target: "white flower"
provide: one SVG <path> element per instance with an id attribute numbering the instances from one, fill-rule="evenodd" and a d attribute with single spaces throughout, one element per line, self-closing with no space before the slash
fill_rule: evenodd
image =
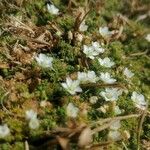
<path id="1" fill-rule="evenodd" d="M 110 132 L 109 130 L 108 138 L 110 138 L 112 140 L 117 141 L 121 139 L 122 138 L 121 135 L 121 133 L 117 130 L 120 129 L 121 125 L 120 120 L 116 120 L 118 121 L 113 121 L 113 122 L 110 127 Z"/>
<path id="2" fill-rule="evenodd" d="M 83 35 L 79 33 L 77 33 L 76 36 L 77 41 L 82 42 L 83 40 Z"/>
<path id="3" fill-rule="evenodd" d="M 103 82 L 108 84 L 112 84 L 116 82 L 116 79 L 110 77 L 112 76 L 107 72 L 105 73 L 101 72 L 103 73 L 100 73 L 100 78 Z"/>
<path id="4" fill-rule="evenodd" d="M 79 31 L 84 31 L 82 32 L 87 31 L 88 27 L 85 23 L 85 21 L 84 21 L 80 24 Z"/>
<path id="5" fill-rule="evenodd" d="M 96 75 L 94 71 L 88 71 L 87 74 L 87 78 L 89 82 L 96 83 L 97 80 L 98 82 L 98 77 Z"/>
<path id="6" fill-rule="evenodd" d="M 120 120 L 116 120 L 118 121 L 113 121 L 113 122 L 110 127 L 111 130 L 118 130 L 121 126 Z"/>
<path id="7" fill-rule="evenodd" d="M 112 61 L 107 57 L 106 57 L 103 59 L 99 58 L 98 60 L 100 64 L 101 65 L 108 68 L 111 68 L 115 63 Z"/>
<path id="8" fill-rule="evenodd" d="M 78 72 L 77 75 L 78 81 L 83 82 L 87 82 L 87 73 L 85 72 Z"/>
<path id="9" fill-rule="evenodd" d="M 41 53 L 41 55 L 40 53 L 38 57 L 36 56 L 35 58 L 39 65 L 44 68 L 52 68 L 52 64 L 53 58 L 51 57 L 46 56 L 46 55 Z"/>
<path id="10" fill-rule="evenodd" d="M 98 77 L 96 75 L 94 71 L 88 71 L 87 73 L 85 72 L 78 72 L 78 80 L 82 83 L 91 82 L 92 83 L 96 83 L 97 80 L 98 82 Z"/>
<path id="11" fill-rule="evenodd" d="M 59 9 L 55 7 L 55 6 L 51 4 L 47 4 L 47 6 L 48 12 L 54 15 L 58 15 L 59 13 Z"/>
<path id="12" fill-rule="evenodd" d="M 122 136 L 121 138 L 121 133 L 119 131 L 115 130 L 110 130 L 108 136 L 108 138 L 114 141 L 118 141 L 121 140 Z"/>
<path id="13" fill-rule="evenodd" d="M 10 134 L 10 130 L 7 125 L 8 124 L 3 124 L 5 125 L 0 125 L 0 138 L 3 138 Z"/>
<path id="14" fill-rule="evenodd" d="M 150 42 L 150 34 L 147 34 L 148 35 L 144 38 L 149 42 Z"/>
<path id="15" fill-rule="evenodd" d="M 121 114 L 121 111 L 119 107 L 117 106 L 115 106 L 114 111 L 116 115 L 117 115 Z"/>
<path id="16" fill-rule="evenodd" d="M 132 94 L 131 98 L 137 108 L 144 110 L 145 109 L 147 104 L 143 95 L 142 94 L 138 94 L 138 93 L 134 91 Z"/>
<path id="17" fill-rule="evenodd" d="M 27 110 L 25 113 L 26 115 L 26 119 L 29 120 L 37 118 L 37 112 L 33 111 L 35 110 L 29 109 L 31 110 Z"/>
<path id="18" fill-rule="evenodd" d="M 47 106 L 47 102 L 48 101 L 44 100 L 40 102 L 40 106 L 42 107 L 46 107 Z"/>
<path id="19" fill-rule="evenodd" d="M 109 106 L 105 104 L 106 105 L 104 105 L 97 109 L 98 110 L 103 113 L 105 114 L 109 109 Z"/>
<path id="20" fill-rule="evenodd" d="M 98 97 L 96 96 L 91 96 L 89 100 L 91 104 L 93 104 L 97 103 L 98 99 Z"/>
<path id="21" fill-rule="evenodd" d="M 27 110 L 26 113 L 26 119 L 29 120 L 29 126 L 31 129 L 35 129 L 39 127 L 39 120 L 37 118 L 37 112 L 35 112 L 35 111 L 31 109 L 32 110 Z"/>
<path id="22" fill-rule="evenodd" d="M 99 29 L 99 33 L 104 37 L 108 38 L 109 37 L 113 34 L 114 34 L 114 31 L 109 31 L 108 27 L 100 27 Z"/>
<path id="23" fill-rule="evenodd" d="M 124 130 L 122 134 L 123 136 L 126 140 L 130 138 L 131 136 L 129 132 L 130 131 Z"/>
<path id="24" fill-rule="evenodd" d="M 29 122 L 29 127 L 32 129 L 37 129 L 39 126 L 39 120 L 36 118 L 32 118 Z"/>
<path id="25" fill-rule="evenodd" d="M 83 45 L 83 52 L 87 55 L 85 56 L 91 59 L 94 59 L 96 55 L 97 57 L 99 54 L 104 52 L 106 50 L 104 49 L 100 46 L 98 42 L 92 42 L 92 45 L 91 46 Z"/>
<path id="26" fill-rule="evenodd" d="M 91 59 L 92 59 L 96 58 L 94 57 L 100 54 L 98 52 L 94 50 L 92 46 L 83 45 L 83 52 L 87 55 L 85 56 Z"/>
<path id="27" fill-rule="evenodd" d="M 105 50 L 106 49 L 102 48 L 98 42 L 92 42 L 92 45 L 93 49 L 99 53 L 103 53 Z"/>
<path id="28" fill-rule="evenodd" d="M 69 77 L 66 78 L 66 83 L 61 83 L 61 84 L 71 95 L 75 95 L 77 91 L 78 92 L 82 92 L 82 90 L 79 85 L 80 82 L 78 80 L 74 80 L 74 81 Z"/>
<path id="29" fill-rule="evenodd" d="M 75 107 L 73 103 L 69 103 L 66 110 L 67 110 L 67 116 L 74 118 L 76 118 L 79 111 L 79 110 L 76 106 Z"/>
<path id="30" fill-rule="evenodd" d="M 116 88 L 107 88 L 106 88 L 104 93 L 104 91 L 100 92 L 100 95 L 107 101 L 114 101 L 118 100 L 118 97 L 122 94 L 122 90 L 120 90 Z"/>
<path id="31" fill-rule="evenodd" d="M 128 78 L 130 78 L 134 76 L 134 72 L 133 74 L 128 68 L 125 68 L 123 74 Z"/>

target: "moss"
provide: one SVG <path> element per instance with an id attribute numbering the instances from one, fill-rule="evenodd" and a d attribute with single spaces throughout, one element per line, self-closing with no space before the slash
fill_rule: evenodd
<path id="1" fill-rule="evenodd" d="M 149 118 L 147 116 L 144 121 L 143 127 L 143 131 L 142 138 L 150 140 L 150 129 Z"/>
<path id="2" fill-rule="evenodd" d="M 99 143 L 107 140 L 107 136 L 106 135 L 108 134 L 108 130 L 105 130 L 99 133 L 96 133 L 94 136 L 94 141 L 97 143 Z"/>
<path id="3" fill-rule="evenodd" d="M 38 85 L 35 91 L 37 98 L 38 96 L 41 101 L 43 100 L 47 100 L 48 99 L 48 95 L 51 96 L 53 95 L 53 85 L 48 83 L 48 81 L 47 80 L 43 81 L 40 85 Z"/>
<path id="4" fill-rule="evenodd" d="M 62 77 L 63 78 L 67 73 L 68 69 L 69 66 L 68 66 L 64 63 L 57 59 L 55 59 L 53 63 L 53 68 L 55 68 L 50 70 L 48 69 L 43 69 L 42 76 L 44 78 L 48 78 L 48 80 L 56 82 L 60 81 Z"/>
<path id="5" fill-rule="evenodd" d="M 24 149 L 25 145 L 24 147 L 25 144 L 22 142 L 16 142 L 16 143 L 12 145 L 12 149 L 15 150 L 19 150 Z"/>
<path id="6" fill-rule="evenodd" d="M 139 37 L 135 39 L 131 39 L 128 43 L 126 43 L 124 47 L 125 51 L 127 54 L 132 52 L 133 53 L 137 53 L 135 52 L 139 51 L 139 49 L 142 51 L 144 51 L 149 47 L 147 42 L 144 38 L 143 40 L 143 36 L 142 38 L 140 37 Z"/>
<path id="7" fill-rule="evenodd" d="M 142 53 L 149 49 L 149 43 L 145 38 L 149 31 L 148 26 L 148 18 L 141 21 L 135 21 L 139 15 L 147 13 L 145 9 L 135 15 L 136 9 L 143 8 L 147 5 L 148 0 L 139 1 L 133 10 L 133 8 L 131 3 L 127 1 L 111 0 L 101 1 L 99 12 L 96 12 L 96 7 L 99 7 L 97 1 L 90 1 L 89 6 L 91 9 L 85 20 L 89 30 L 80 33 L 83 34 L 83 41 L 79 42 L 69 41 L 67 35 L 68 31 L 74 31 L 75 18 L 79 11 L 79 7 L 87 8 L 84 0 L 73 1 L 72 6 L 70 10 L 67 8 L 68 0 L 54 0 L 53 2 L 60 11 L 60 15 L 53 15 L 48 12 L 44 0 L 23 1 L 22 6 L 17 6 L 15 1 L 13 1 L 8 4 L 5 2 L 0 2 L 0 7 L 2 6 L 0 13 L 1 18 L 0 21 L 2 33 L 0 39 L 1 40 L 0 47 L 1 45 L 0 58 L 1 62 L 9 65 L 9 68 L 0 68 L 0 81 L 4 82 L 4 84 L 0 86 L 0 93 L 1 101 L 3 105 L 0 111 L 0 123 L 7 123 L 11 131 L 10 135 L 3 139 L 0 139 L 0 149 L 4 150 L 11 149 L 18 150 L 24 148 L 24 140 L 28 140 L 30 144 L 40 138 L 46 133 L 59 126 L 63 127 L 68 125 L 68 118 L 66 112 L 66 107 L 70 101 L 73 103 L 79 108 L 80 112 L 78 118 L 74 119 L 77 125 L 83 124 L 87 124 L 88 127 L 91 122 L 99 120 L 101 118 L 114 117 L 115 115 L 112 109 L 112 104 L 104 100 L 99 94 L 106 87 L 97 87 L 96 83 L 94 87 L 84 87 L 82 93 L 74 96 L 70 95 L 60 84 L 65 81 L 67 76 L 71 76 L 72 79 L 76 79 L 76 73 L 80 71 L 94 70 L 98 77 L 101 72 L 109 72 L 113 77 L 117 79 L 117 84 L 124 85 L 128 92 L 126 90 L 116 103 L 122 111 L 122 115 L 129 115 L 134 113 L 138 113 L 131 99 L 131 95 L 133 91 L 141 92 L 145 97 L 148 102 L 150 97 L 149 90 L 150 77 L 148 51 L 146 54 Z M 37 49 L 28 51 L 23 51 L 28 54 L 37 53 L 47 53 L 46 55 L 53 57 L 53 69 L 50 69 L 39 67 L 35 61 L 27 65 L 21 64 L 20 60 L 16 60 L 16 58 L 12 51 L 16 41 L 26 47 L 30 46 L 30 42 L 36 40 L 33 38 L 29 38 L 26 40 L 22 40 L 19 35 L 17 37 L 7 31 L 4 24 L 7 23 L 7 16 L 11 14 L 17 16 L 23 16 L 22 22 L 31 28 L 35 29 L 36 25 L 46 31 L 50 32 L 52 37 L 48 42 L 53 45 L 51 50 L 47 45 L 45 49 L 42 48 L 44 43 L 36 43 Z M 97 59 L 94 60 L 86 59 L 82 51 L 82 45 L 87 43 L 90 41 L 97 41 L 105 43 L 106 52 L 97 57 L 100 58 L 109 57 L 115 62 L 115 66 L 111 68 L 105 68 L 100 65 Z M 137 149 L 137 134 L 136 130 L 138 125 L 138 119 L 133 118 L 131 119 L 122 121 L 122 125 L 121 130 L 129 130 L 131 137 L 128 141 L 125 141 L 128 149 Z M 28 126 L 28 121 L 25 120 L 25 115 L 22 109 L 26 109 L 26 107 L 35 107 L 37 111 L 40 124 L 39 130 L 30 130 Z M 120 38 L 116 40 L 113 35 L 107 43 L 103 38 L 102 40 L 97 30 L 101 26 L 109 26 L 110 29 L 117 29 L 123 24 L 123 32 Z M 141 137 L 141 140 L 145 139 L 150 140 L 150 132 L 149 119 L 147 116 L 144 121 Z M 108 129 L 94 135 L 94 143 L 98 143 L 107 141 Z M 59 28 L 63 31 L 63 35 L 56 36 L 55 29 L 49 28 L 48 21 L 52 21 Z M 131 79 L 127 79 L 123 74 L 124 67 L 128 67 L 135 75 Z M 108 149 L 112 150 L 123 149 L 122 142 L 113 142 Z M 109 105 L 109 109 L 106 113 L 102 113 L 97 109 L 105 104 Z M 92 95 L 98 96 L 99 100 L 96 104 L 90 104 L 89 99 Z M 16 77 L 16 71 L 24 75 L 25 79 L 17 81 Z M 116 15 L 118 14 L 122 14 L 128 17 L 127 21 Z M 45 107 L 40 107 L 40 102 L 44 100 L 47 102 Z M 82 113 L 85 106 L 88 112 L 86 118 Z M 34 85 L 28 83 L 35 79 L 36 84 Z M 34 90 L 30 91 L 30 86 L 34 86 Z M 70 144 L 77 149 L 77 144 Z M 7 96 L 3 97 L 8 91 L 9 93 Z M 87 61 L 88 65 L 85 65 L 84 61 Z M 11 86 L 9 83 L 15 83 Z M 98 84 L 103 83 L 99 81 Z"/>
<path id="8" fill-rule="evenodd" d="M 63 30 L 66 32 L 73 29 L 74 25 L 75 22 L 73 17 L 69 15 L 66 14 L 65 16 L 58 19 L 57 20 L 57 21 Z"/>
<path id="9" fill-rule="evenodd" d="M 57 124 L 59 125 L 59 124 L 61 125 L 63 123 L 64 124 L 66 123 L 66 112 L 64 108 L 59 107 L 57 108 L 56 115 L 57 115 L 57 120 L 58 121 Z M 61 123 L 60 123 L 61 122 Z"/>
<path id="10" fill-rule="evenodd" d="M 48 118 L 44 118 L 41 123 L 41 124 L 43 128 L 43 129 L 47 130 L 47 128 L 51 129 L 55 128 L 57 124 L 56 121 L 56 120 Z"/>
<path id="11" fill-rule="evenodd" d="M 26 92 L 28 92 L 28 88 L 27 84 L 18 82 L 16 85 L 16 89 L 17 89 L 19 93 Z"/>
<path id="12" fill-rule="evenodd" d="M 4 143 L 6 144 L 0 144 L 0 149 L 3 150 L 8 150 L 12 148 L 9 143 Z"/>
<path id="13" fill-rule="evenodd" d="M 110 49 L 112 56 L 116 61 L 118 63 L 121 61 L 124 55 L 123 47 L 122 43 L 118 41 L 113 41 L 115 42 L 110 43 Z"/>
<path id="14" fill-rule="evenodd" d="M 97 14 L 97 13 L 93 11 L 94 12 L 91 12 L 86 20 L 86 24 L 88 25 L 88 31 L 94 34 L 97 33 L 98 30 L 100 26 L 102 26 L 106 24 L 107 24 L 105 20 L 102 16 Z M 97 18 L 98 16 L 98 20 Z"/>
<path id="15" fill-rule="evenodd" d="M 76 63 L 75 59 L 75 55 L 76 55 L 74 50 L 75 50 L 73 46 L 72 46 L 66 42 L 62 40 L 58 43 L 58 47 L 57 48 L 59 52 L 57 53 L 60 55 L 60 59 L 61 57 L 64 61 L 68 62 L 72 62 L 73 63 L 74 61 L 74 65 Z"/>
<path id="16" fill-rule="evenodd" d="M 107 0 L 104 2 L 104 6 L 101 13 L 102 13 L 103 17 L 106 19 L 104 20 L 110 21 L 111 20 L 113 16 L 117 14 L 117 12 L 122 10 L 123 7 L 124 9 L 124 2 L 123 1 L 115 0 L 110 0 L 112 1 Z"/>
<path id="17" fill-rule="evenodd" d="M 130 132 L 131 137 L 130 138 L 130 142 L 128 143 L 128 147 L 131 149 L 136 149 L 137 147 L 137 137 L 136 139 L 137 135 L 138 131 L 137 132 L 138 126 L 138 122 L 136 118 L 134 119 L 135 118 L 131 119 L 130 118 L 127 122 L 126 120 L 122 121 L 122 129 L 127 130 Z"/>
<path id="18" fill-rule="evenodd" d="M 44 8 L 44 1 L 40 0 L 39 1 L 35 1 L 32 3 L 33 2 L 26 3 L 25 8 L 25 10 L 27 14 L 32 20 L 34 22 L 38 24 L 45 24 L 47 19 L 46 18 L 46 12 L 42 11 L 42 8 Z"/>
<path id="19" fill-rule="evenodd" d="M 110 11 L 119 11 L 123 8 L 124 4 L 123 6 L 124 3 L 119 1 L 120 0 L 111 0 L 113 1 L 106 0 L 105 3 L 105 10 Z"/>
<path id="20" fill-rule="evenodd" d="M 2 76 L 5 77 L 9 78 L 10 77 L 12 76 L 12 72 L 9 70 L 5 68 L 6 69 L 1 69 L 0 71 Z"/>
<path id="21" fill-rule="evenodd" d="M 119 108 L 123 110 L 128 114 L 132 113 L 134 111 L 134 107 L 132 106 L 134 106 L 132 101 L 130 97 L 124 98 L 126 97 L 123 97 L 119 99 L 118 102 L 118 106 L 121 107 Z"/>
<path id="22" fill-rule="evenodd" d="M 11 128 L 11 134 L 8 138 L 7 140 L 15 141 L 13 140 L 17 141 L 20 141 L 24 139 L 25 137 L 24 132 L 25 134 L 26 130 L 24 127 L 25 127 L 25 123 L 20 120 L 12 118 L 11 118 L 7 119 L 8 126 L 9 125 Z"/>

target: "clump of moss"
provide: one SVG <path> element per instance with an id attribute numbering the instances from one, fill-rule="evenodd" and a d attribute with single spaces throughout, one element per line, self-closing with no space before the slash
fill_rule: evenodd
<path id="1" fill-rule="evenodd" d="M 57 127 L 66 127 L 69 131 L 83 124 L 90 127 L 91 123 L 104 118 L 113 118 L 119 116 L 115 114 L 113 103 L 106 101 L 99 93 L 109 87 L 122 89 L 123 93 L 116 102 L 121 111 L 121 116 L 135 113 L 139 113 L 131 99 L 132 92 L 136 91 L 143 94 L 148 103 L 149 99 L 149 60 L 148 56 L 149 42 L 145 39 L 145 35 L 148 34 L 147 19 L 143 20 L 143 24 L 135 19 L 144 12 L 139 12 L 135 15 L 136 9 L 140 11 L 139 6 L 142 8 L 149 2 L 145 0 L 137 3 L 136 7 L 133 9 L 131 3 L 126 1 L 112 0 L 100 1 L 90 1 L 87 5 L 84 0 L 76 1 L 72 1 L 72 5 L 68 7 L 68 1 L 54 0 L 54 5 L 59 9 L 59 15 L 53 15 L 48 12 L 46 7 L 46 3 L 42 0 L 36 1 L 32 0 L 29 2 L 23 1 L 22 6 L 18 6 L 17 1 L 11 2 L 8 7 L 5 2 L 0 2 L 0 8 L 2 5 L 0 23 L 2 23 L 1 47 L 0 56 L 1 62 L 9 65 L 6 68 L 0 67 L 1 80 L 5 83 L 0 87 L 1 104 L 0 117 L 0 123 L 7 123 L 10 130 L 10 135 L 3 139 L 0 139 L 0 149 L 4 150 L 11 149 L 18 150 L 24 148 L 24 141 L 27 140 L 31 148 L 36 149 L 34 142 L 40 139 L 42 144 L 45 142 L 43 137 L 51 133 L 51 131 Z M 98 77 L 101 72 L 108 72 L 118 81 L 112 85 L 106 84 L 99 80 L 97 83 L 87 84 L 79 84 L 84 92 L 72 95 L 64 88 L 61 83 L 66 81 L 66 77 L 70 77 L 73 81 L 77 79 L 77 72 L 81 71 L 86 72 L 93 69 Z M 52 68 L 43 68 L 34 61 L 30 64 L 24 64 L 14 55 L 13 51 L 16 41 L 22 48 L 23 54 L 28 54 L 34 57 L 34 54 L 45 53 L 53 57 Z M 16 16 L 23 16 L 22 22 L 26 25 L 17 27 L 27 33 L 37 28 L 37 30 L 42 29 L 43 33 L 36 38 L 25 36 L 27 38 L 20 37 L 20 32 L 17 37 L 5 29 L 8 27 L 4 25 L 8 14 Z M 138 126 L 138 118 L 132 118 L 120 122 L 122 126 L 119 131 L 125 130 L 129 131 L 131 136 L 130 140 L 123 140 L 129 149 L 136 149 L 138 144 L 136 130 Z M 104 44 L 105 52 L 101 54 L 94 60 L 87 58 L 83 51 L 83 45 L 93 41 L 98 41 L 101 45 Z M 83 32 L 79 31 L 74 32 L 76 18 L 79 11 L 79 6 L 86 10 L 92 6 L 85 19 L 85 22 L 88 27 L 87 31 Z M 29 128 L 29 123 L 25 118 L 25 110 L 34 108 L 36 111 L 41 126 L 37 129 L 33 130 Z M 106 39 L 101 36 L 98 29 L 107 25 L 110 30 L 119 30 L 122 25 L 124 27 L 121 36 L 116 38 L 118 32 Z M 94 136 L 93 144 L 108 141 L 108 136 L 109 128 L 101 132 L 97 132 Z M 68 103 L 74 103 L 79 112 L 77 118 L 68 118 L 66 111 Z M 104 58 L 109 56 L 116 64 L 111 68 L 106 68 L 100 65 L 97 58 Z M 143 124 L 143 130 L 141 133 L 141 139 L 150 139 L 148 116 Z M 107 146 L 109 150 L 123 149 L 122 141 L 117 141 Z M 135 75 L 129 80 L 123 73 L 125 67 L 129 68 Z M 76 42 L 75 35 L 76 33 L 83 38 L 82 42 Z M 97 102 L 93 105 L 89 99 L 93 96 L 97 96 Z M 68 40 L 68 30 L 74 35 L 72 40 Z M 109 106 L 107 111 L 102 112 L 100 108 L 105 105 Z M 72 148 L 78 149 L 77 144 L 71 143 Z M 18 72 L 22 75 L 21 79 L 16 77 Z M 60 29 L 62 34 L 57 35 Z M 92 130 L 97 127 L 96 125 L 90 129 Z M 47 21 L 52 22 L 51 26 Z M 47 37 L 47 31 L 50 36 Z M 124 13 L 128 18 L 124 17 Z M 126 5 L 130 7 L 123 7 Z M 16 7 L 12 8 L 11 5 Z M 29 50 L 25 49 L 29 47 Z M 117 14 L 122 14 L 121 16 Z M 75 141 L 71 139 L 70 141 Z"/>
<path id="2" fill-rule="evenodd" d="M 0 148 L 3 150 L 7 150 L 12 148 L 10 144 L 8 143 L 4 143 L 0 145 Z"/>
<path id="3" fill-rule="evenodd" d="M 112 50 L 109 50 L 113 52 L 110 54 L 112 54 L 114 59 L 118 62 L 120 62 L 122 59 L 124 55 L 123 46 L 121 42 L 117 41 L 110 43 L 110 49 Z"/>
<path id="4" fill-rule="evenodd" d="M 62 17 L 58 19 L 57 20 L 58 23 L 64 31 L 65 32 L 66 32 L 73 29 L 74 25 L 75 22 L 73 17 L 69 15 L 66 14 L 62 19 Z"/>
<path id="5" fill-rule="evenodd" d="M 60 56 L 60 58 L 69 63 L 77 64 L 76 55 L 77 57 L 77 52 L 75 51 L 75 47 L 72 46 L 66 42 L 62 40 L 61 40 L 58 45 L 57 50 L 58 48 L 58 53 Z"/>

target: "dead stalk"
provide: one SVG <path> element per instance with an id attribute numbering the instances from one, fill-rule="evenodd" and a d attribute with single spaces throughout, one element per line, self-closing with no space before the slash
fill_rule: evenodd
<path id="1" fill-rule="evenodd" d="M 125 150 L 129 150 L 128 149 L 125 143 L 123 141 L 122 144 L 124 146 Z"/>
<path id="2" fill-rule="evenodd" d="M 25 150 L 29 150 L 29 146 L 28 141 L 25 141 Z"/>
<path id="3" fill-rule="evenodd" d="M 92 127 L 99 124 L 102 124 L 113 121 L 121 120 L 133 118 L 137 118 L 141 116 L 141 114 L 130 114 L 132 115 L 120 116 L 112 118 L 100 119 L 99 121 L 95 122 L 90 125 Z"/>
<path id="4" fill-rule="evenodd" d="M 130 54 L 130 56 L 137 56 L 146 55 L 148 51 L 147 49 L 146 51 L 137 53 Z"/>
<path id="5" fill-rule="evenodd" d="M 83 84 L 80 86 L 84 88 L 85 86 L 85 88 L 88 87 L 100 87 L 98 88 L 107 87 L 116 87 L 124 89 L 125 89 L 127 88 L 123 85 L 119 83 L 113 84 L 103 84 L 95 83 L 92 83 L 88 84 Z"/>
<path id="6" fill-rule="evenodd" d="M 109 121 L 111 122 L 104 124 L 101 126 L 94 129 L 93 130 L 92 134 L 98 133 L 99 132 L 108 128 L 112 125 L 113 121 Z"/>
<path id="7" fill-rule="evenodd" d="M 33 33 L 34 35 L 34 32 L 30 27 L 23 23 L 18 19 L 14 17 L 12 17 L 10 18 L 9 16 L 9 19 L 13 19 L 13 20 L 18 22 L 18 23 L 22 25 L 22 28 L 27 30 Z"/>
<path id="8" fill-rule="evenodd" d="M 144 122 L 145 116 L 146 118 L 147 110 L 147 106 L 145 110 L 144 110 L 142 115 L 140 121 L 137 134 L 137 150 L 140 150 L 140 139 L 142 128 L 142 126 Z"/>

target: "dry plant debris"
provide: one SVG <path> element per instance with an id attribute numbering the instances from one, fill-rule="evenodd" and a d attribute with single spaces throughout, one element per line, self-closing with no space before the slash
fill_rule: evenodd
<path id="1" fill-rule="evenodd" d="M 2 0 L 0 3 L 0 150 L 40 150 L 44 149 L 49 150 L 84 150 L 88 149 L 95 150 L 116 150 L 125 149 L 150 150 L 150 91 L 150 51 L 150 32 L 149 28 L 150 14 L 149 8 L 150 4 L 148 0 L 128 0 L 124 1 L 114 0 L 46 0 L 13 0 L 15 1 Z"/>

